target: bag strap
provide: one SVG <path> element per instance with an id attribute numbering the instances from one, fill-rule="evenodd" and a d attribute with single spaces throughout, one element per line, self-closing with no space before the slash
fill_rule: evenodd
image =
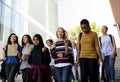
<path id="1" fill-rule="evenodd" d="M 82 36 L 82 32 L 81 31 L 79 35 L 80 39 L 81 41 Z"/>
<path id="2" fill-rule="evenodd" d="M 101 37 L 99 37 L 99 41 L 101 46 L 102 46 L 101 39 Z"/>
<path id="3" fill-rule="evenodd" d="M 110 33 L 109 36 L 111 40 L 112 45 L 113 45 L 113 41 L 112 36 Z"/>
<path id="4" fill-rule="evenodd" d="M 79 50 L 81 47 L 80 42 L 83 34 L 84 33 L 80 32 L 78 38 L 78 44 Z"/>
<path id="5" fill-rule="evenodd" d="M 113 35 L 109 34 L 110 39 L 113 46 L 113 41 L 112 36 Z M 99 37 L 99 41 L 101 46 L 102 46 L 101 39 L 101 37 Z"/>

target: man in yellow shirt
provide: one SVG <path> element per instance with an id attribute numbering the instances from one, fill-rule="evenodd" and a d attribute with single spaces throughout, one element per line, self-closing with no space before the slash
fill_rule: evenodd
<path id="1" fill-rule="evenodd" d="M 99 68 L 98 67 L 98 56 L 101 62 L 102 61 L 103 63 L 103 58 L 102 58 L 99 46 L 98 37 L 96 32 L 91 31 L 90 24 L 89 26 L 89 21 L 87 19 L 83 19 L 80 23 L 81 28 L 83 32 L 81 36 L 81 38 L 79 35 L 78 44 L 78 50 L 77 63 L 79 60 L 80 65 L 81 75 L 81 82 L 88 82 L 88 77 L 89 79 L 89 81 L 92 82 L 99 82 L 98 73 Z"/>

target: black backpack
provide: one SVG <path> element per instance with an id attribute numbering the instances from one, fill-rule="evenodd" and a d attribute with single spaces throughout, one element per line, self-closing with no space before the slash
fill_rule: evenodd
<path id="1" fill-rule="evenodd" d="M 78 42 L 79 44 L 80 39 L 81 41 L 82 36 L 82 32 L 80 32 L 78 36 Z M 81 49 L 81 45 L 78 44 L 78 48 L 79 46 L 79 49 Z"/>
<path id="2" fill-rule="evenodd" d="M 109 35 L 111 42 L 112 46 L 113 45 L 113 41 L 112 36 L 110 33 Z M 101 41 L 101 37 L 99 37 L 100 46 L 101 45 L 102 45 Z M 117 56 L 117 52 L 116 51 L 115 56 Z"/>
<path id="3" fill-rule="evenodd" d="M 110 39 L 113 46 L 113 44 L 112 35 L 110 33 L 109 35 Z M 102 45 L 101 41 L 101 37 L 99 37 L 100 46 L 101 45 Z"/>

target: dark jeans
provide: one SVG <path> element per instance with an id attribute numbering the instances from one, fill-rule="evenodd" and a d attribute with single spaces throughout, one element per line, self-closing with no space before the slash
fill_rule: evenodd
<path id="1" fill-rule="evenodd" d="M 55 72 L 57 80 L 57 82 L 68 82 L 69 80 L 70 75 L 72 66 L 66 66 L 64 67 L 55 67 Z"/>
<path id="2" fill-rule="evenodd" d="M 18 65 L 14 64 L 6 64 L 6 68 L 5 69 L 6 75 L 8 82 L 15 82 L 14 78 L 15 78 L 16 73 L 18 69 Z"/>
<path id="3" fill-rule="evenodd" d="M 75 79 L 72 69 L 71 70 L 69 81 L 70 82 L 73 80 L 75 80 Z"/>
<path id="4" fill-rule="evenodd" d="M 50 75 L 51 82 L 53 82 L 53 80 L 56 82 L 57 82 L 55 73 L 55 69 L 54 65 L 50 65 L 50 72 L 51 70 Z"/>
<path id="5" fill-rule="evenodd" d="M 80 63 L 81 77 L 81 82 L 89 82 L 87 81 L 94 82 L 99 82 L 99 68 L 98 59 L 82 58 L 80 58 Z"/>
<path id="6" fill-rule="evenodd" d="M 26 77 L 26 71 L 30 68 L 24 68 L 26 69 L 22 69 L 22 76 L 23 82 L 26 82 L 25 75 Z"/>

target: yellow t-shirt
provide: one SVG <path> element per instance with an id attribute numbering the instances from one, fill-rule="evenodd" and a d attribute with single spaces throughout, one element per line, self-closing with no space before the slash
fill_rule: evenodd
<path id="1" fill-rule="evenodd" d="M 98 37 L 96 32 L 94 32 L 90 31 L 90 32 L 86 34 L 84 33 L 82 33 L 82 37 L 80 41 L 79 42 L 80 44 L 78 45 L 81 45 L 80 56 L 80 58 L 97 58 L 97 55 L 96 46 L 99 46 Z"/>

